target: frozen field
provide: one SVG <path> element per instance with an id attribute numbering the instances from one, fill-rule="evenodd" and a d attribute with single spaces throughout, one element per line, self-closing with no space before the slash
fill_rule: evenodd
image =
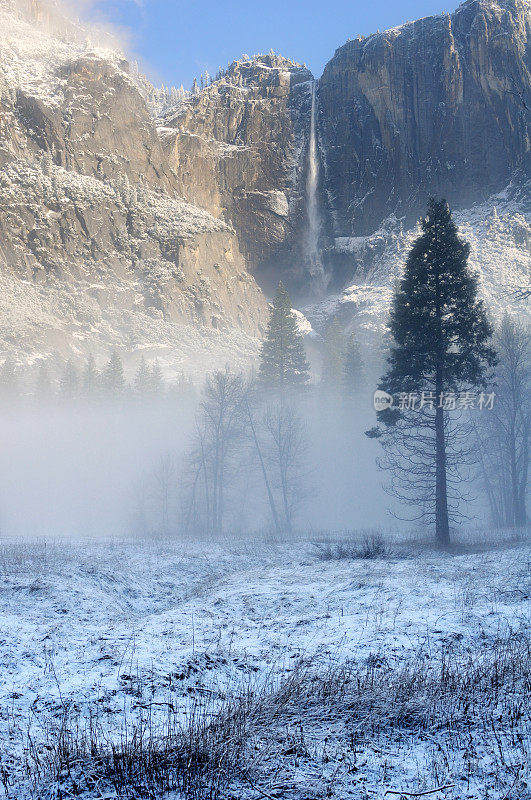
<path id="1" fill-rule="evenodd" d="M 503 542 L 500 547 L 443 553 L 408 543 L 380 553 L 374 542 L 333 540 L 321 543 L 298 539 L 285 544 L 251 540 L 198 543 L 110 541 L 0 543 L 0 795 L 52 797 L 159 796 L 225 798 L 384 798 L 449 786 L 427 797 L 484 800 L 522 800 L 529 796 L 529 672 L 530 551 L 526 543 Z"/>

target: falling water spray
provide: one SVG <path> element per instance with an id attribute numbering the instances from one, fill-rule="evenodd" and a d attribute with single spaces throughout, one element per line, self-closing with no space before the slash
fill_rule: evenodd
<path id="1" fill-rule="evenodd" d="M 322 222 L 320 214 L 318 195 L 319 166 L 316 119 L 317 115 L 317 100 L 316 95 L 317 81 L 313 80 L 311 90 L 311 109 L 308 166 L 306 189 L 307 218 L 308 226 L 306 241 L 306 255 L 310 274 L 320 289 L 325 289 L 325 277 L 319 249 L 319 240 Z"/>

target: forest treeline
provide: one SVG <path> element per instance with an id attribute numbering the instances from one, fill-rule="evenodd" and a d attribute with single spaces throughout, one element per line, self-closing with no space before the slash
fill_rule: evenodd
<path id="1" fill-rule="evenodd" d="M 167 381 L 158 360 L 149 361 L 142 357 L 134 374 L 128 379 L 125 372 L 122 358 L 117 350 L 113 350 L 104 364 L 98 368 L 94 356 L 89 355 L 84 364 L 69 359 L 62 363 L 56 358 L 41 362 L 37 369 L 31 369 L 15 362 L 13 358 L 7 357 L 0 366 L 0 402 L 12 403 L 30 400 L 43 404 L 58 401 L 74 402 L 89 399 L 106 401 L 133 398 L 146 400 L 163 399 L 193 399 L 197 393 L 192 378 L 183 372 L 174 381 Z"/>

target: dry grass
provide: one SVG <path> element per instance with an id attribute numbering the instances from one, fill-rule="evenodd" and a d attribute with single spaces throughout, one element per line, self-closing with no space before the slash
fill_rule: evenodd
<path id="1" fill-rule="evenodd" d="M 343 560 L 353 560 L 360 559 L 365 560 L 391 558 L 395 553 L 391 545 L 382 534 L 376 531 L 360 531 L 346 533 L 338 537 L 329 537 L 313 541 L 312 546 L 319 559 L 324 561 Z"/>
<path id="2" fill-rule="evenodd" d="M 249 735 L 250 705 L 242 695 L 214 710 L 207 701 L 198 701 L 191 706 L 183 719 L 169 704 L 164 714 L 153 704 L 133 716 L 124 714 L 120 733 L 110 732 L 98 717 L 81 718 L 75 707 L 65 706 L 59 719 L 49 726 L 47 737 L 43 743 L 27 742 L 26 774 L 33 786 L 34 796 L 40 796 L 43 786 L 56 786 L 58 796 L 87 794 L 93 796 L 111 792 L 121 798 L 159 798 L 176 791 L 190 800 L 219 798 L 238 772 L 238 766 L 245 759 L 243 754 Z"/>
<path id="3" fill-rule="evenodd" d="M 377 530 L 358 530 L 335 532 L 323 532 L 311 542 L 312 547 L 318 558 L 325 561 L 368 559 L 408 558 L 431 552 L 442 551 L 451 555 L 480 554 L 493 551 L 519 547 L 529 540 L 530 528 L 487 530 L 483 529 L 461 530 L 452 533 L 452 541 L 449 546 L 441 547 L 436 541 L 433 533 L 420 530 L 405 532 L 384 532 Z"/>
<path id="4" fill-rule="evenodd" d="M 332 721 L 343 731 L 344 747 L 343 759 L 355 757 L 370 742 L 394 744 L 404 736 L 427 737 L 435 742 L 430 780 L 442 782 L 452 777 L 452 762 L 460 754 L 460 771 L 467 762 L 471 779 L 482 751 L 494 757 L 498 788 L 506 790 L 506 800 L 521 798 L 521 767 L 528 757 L 525 731 L 529 721 L 527 704 L 531 689 L 529 669 L 531 661 L 530 642 L 523 633 L 507 633 L 495 641 L 485 643 L 475 652 L 465 650 L 457 641 L 451 641 L 439 652 L 430 652 L 428 645 L 394 665 L 382 654 L 373 655 L 365 664 L 330 664 L 328 669 L 316 671 L 310 663 L 301 662 L 286 678 L 271 676 L 216 704 L 207 698 L 192 702 L 185 717 L 170 705 L 163 709 L 148 701 L 133 716 L 124 714 L 120 732 L 111 732 L 97 715 L 86 718 L 71 704 L 63 703 L 59 717 L 50 722 L 44 740 L 38 744 L 29 737 L 26 752 L 26 773 L 32 784 L 34 798 L 52 793 L 56 798 L 78 796 L 159 799 L 174 791 L 191 800 L 216 800 L 238 796 L 238 786 L 254 787 L 259 793 L 272 769 L 281 777 L 284 761 L 296 756 L 298 763 L 315 759 L 305 742 L 320 729 L 324 720 Z M 7 775 L 3 781 L 8 797 L 13 788 Z M 287 742 L 283 731 L 291 731 Z M 280 796 L 298 797 L 292 792 Z"/>

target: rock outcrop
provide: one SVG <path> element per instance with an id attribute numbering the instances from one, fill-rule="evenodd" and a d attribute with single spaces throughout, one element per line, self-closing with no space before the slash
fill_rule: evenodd
<path id="1" fill-rule="evenodd" d="M 369 234 L 392 214 L 413 222 L 424 209 L 428 195 L 445 196 L 454 207 L 465 208 L 504 188 L 518 171 L 523 172 L 531 170 L 530 145 L 531 98 L 530 83 L 531 57 L 531 18 L 528 0 L 467 0 L 451 15 L 431 16 L 367 38 L 359 38 L 340 47 L 327 65 L 319 84 L 320 123 L 326 170 L 326 187 L 329 200 L 330 224 L 335 235 L 347 236 Z"/>
<path id="2" fill-rule="evenodd" d="M 105 182 L 52 164 L 44 155 L 41 162 L 12 161 L 0 173 L 0 256 L 18 277 L 44 285 L 70 285 L 78 291 L 86 291 L 103 304 L 116 295 L 116 287 L 121 286 L 122 303 L 127 301 L 131 309 L 176 321 L 219 328 L 236 327 L 258 334 L 263 303 L 257 302 L 258 290 L 242 259 L 234 231 L 222 221 L 187 203 L 144 188 L 135 188 L 123 180 L 118 183 Z"/>
<path id="3" fill-rule="evenodd" d="M 192 95 L 173 112 L 166 115 L 159 130 L 171 165 L 178 177 L 178 190 L 183 197 L 206 208 L 213 214 L 230 220 L 236 230 L 249 269 L 265 284 L 268 270 L 276 281 L 281 273 L 302 277 L 301 244 L 306 224 L 304 190 L 306 170 L 305 157 L 308 138 L 312 75 L 307 69 L 284 58 L 271 54 L 233 63 L 224 74 L 204 89 Z"/>
<path id="4" fill-rule="evenodd" d="M 60 292 L 64 303 L 77 307 L 82 296 L 104 313 L 125 312 L 128 329 L 109 331 L 109 345 L 123 342 L 135 327 L 143 328 L 142 316 L 161 322 L 223 332 L 241 331 L 251 337 L 259 337 L 267 319 L 267 302 L 247 269 L 233 225 L 180 197 L 181 181 L 172 169 L 138 81 L 119 52 L 89 41 L 56 14 L 41 18 L 39 10 L 54 8 L 29 0 L 21 13 L 20 5 L 3 0 L 0 6 L 0 24 L 3 36 L 0 46 L 0 269 L 26 285 L 39 285 L 40 297 Z M 84 331 L 73 343 L 71 325 L 62 338 L 58 331 L 49 345 L 66 355 L 86 340 L 95 315 L 89 314 L 91 322 L 77 320 Z M 30 344 L 23 344 L 29 358 Z"/>
<path id="5" fill-rule="evenodd" d="M 319 188 L 323 222 L 321 242 L 331 286 L 337 286 L 352 276 L 355 268 L 333 242 L 337 237 L 371 235 L 388 217 L 402 218 L 406 228 L 424 211 L 429 194 L 445 195 L 454 208 L 466 208 L 484 200 L 531 170 L 530 141 L 531 92 L 530 87 L 530 17 L 528 0 L 467 0 L 454 14 L 430 17 L 341 46 L 326 67 L 318 88 L 318 131 L 321 166 Z M 309 294 L 311 271 L 305 261 L 305 238 L 308 234 L 306 190 L 312 75 L 304 68 L 277 56 L 261 56 L 233 64 L 226 73 L 163 117 L 159 131 L 170 163 L 177 175 L 179 194 L 234 224 L 249 269 L 268 290 L 281 275 L 300 298 Z"/>

